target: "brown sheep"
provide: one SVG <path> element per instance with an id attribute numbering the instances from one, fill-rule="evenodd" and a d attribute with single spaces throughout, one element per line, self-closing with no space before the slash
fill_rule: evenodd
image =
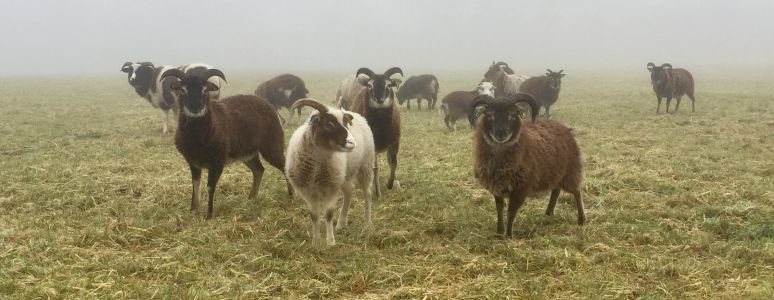
<path id="1" fill-rule="evenodd" d="M 400 145 L 400 110 L 395 100 L 395 93 L 393 89 L 399 87 L 401 80 L 389 78 L 395 74 L 404 75 L 400 68 L 394 67 L 381 74 L 376 74 L 368 68 L 360 68 L 355 74 L 358 81 L 363 87 L 356 93 L 351 107 L 351 111 L 359 114 L 366 118 L 373 133 L 376 153 L 387 152 L 390 169 L 390 174 L 387 184 L 387 189 L 392 189 L 395 179 L 395 173 L 397 165 L 397 156 Z M 375 159 L 374 172 L 376 196 L 382 195 L 378 183 L 378 165 Z M 358 76 L 362 74 L 367 76 Z"/>
<path id="2" fill-rule="evenodd" d="M 216 69 L 209 69 L 201 76 L 189 76 L 177 69 L 172 69 L 163 73 L 159 78 L 175 77 L 181 80 L 171 85 L 172 90 L 178 94 L 181 113 L 175 140 L 176 148 L 183 156 L 189 165 L 192 177 L 192 189 L 191 210 L 197 212 L 199 205 L 199 187 L 202 169 L 208 169 L 208 206 L 206 218 L 212 218 L 215 188 L 225 166 L 230 163 L 241 161 L 250 168 L 253 174 L 253 183 L 249 198 L 254 199 L 258 193 L 264 169 L 259 159 L 259 154 L 270 164 L 284 173 L 285 158 L 283 153 L 284 149 L 284 133 L 273 106 L 265 100 L 255 96 L 239 95 L 216 101 L 210 99 L 209 92 L 217 90 L 218 86 L 206 80 L 216 75 L 225 81 L 225 77 L 221 71 Z M 288 194 L 292 196 L 292 189 L 288 183 Z"/>
<path id="3" fill-rule="evenodd" d="M 523 82 L 519 89 L 519 93 L 525 93 L 531 95 L 536 101 L 538 108 L 545 107 L 546 117 L 550 117 L 549 108 L 557 101 L 561 87 L 561 80 L 567 74 L 562 74 L 563 70 L 558 72 L 554 72 L 547 68 L 548 72 L 543 76 L 532 77 Z"/>
<path id="4" fill-rule="evenodd" d="M 444 114 L 444 123 L 450 131 L 456 131 L 456 120 L 463 116 L 467 116 L 471 128 L 473 128 L 475 124 L 475 116 L 472 109 L 471 104 L 474 98 L 479 95 L 487 95 L 494 96 L 495 90 L 494 85 L 490 82 L 484 81 L 479 83 L 479 86 L 474 91 L 455 91 L 445 96 L 442 100 L 441 109 Z"/>
<path id="5" fill-rule="evenodd" d="M 668 114 L 672 98 L 676 98 L 677 102 L 675 107 L 674 112 L 678 111 L 682 96 L 687 95 L 692 102 L 692 112 L 695 112 L 694 81 L 691 72 L 681 68 L 673 69 L 671 64 L 667 63 L 657 66 L 651 62 L 646 65 L 651 74 L 651 82 L 658 101 L 656 114 L 660 112 L 660 107 L 662 98 L 667 97 L 666 110 Z"/>
<path id="6" fill-rule="evenodd" d="M 402 83 L 396 94 L 400 106 L 405 102 L 407 105 L 407 109 L 410 110 L 410 99 L 416 99 L 418 108 L 421 112 L 421 100 L 424 99 L 428 101 L 427 108 L 428 110 L 436 108 L 435 107 L 439 90 L 439 81 L 433 74 L 422 74 L 424 75 L 413 76 L 409 77 L 404 83 Z"/>
<path id="7" fill-rule="evenodd" d="M 584 224 L 586 219 L 581 194 L 582 171 L 580 150 L 570 129 L 557 122 L 548 120 L 535 122 L 539 109 L 533 98 L 525 93 L 496 98 L 484 95 L 478 96 L 473 101 L 473 108 L 484 107 L 482 114 L 479 118 L 474 136 L 474 174 L 479 183 L 494 196 L 497 210 L 497 232 L 512 238 L 512 226 L 516 213 L 528 195 L 547 190 L 551 191 L 550 199 L 546 212 L 548 216 L 552 215 L 561 189 L 574 195 L 577 208 L 579 224 Z M 518 103 L 528 104 L 531 108 L 532 122 L 522 122 Z M 509 197 L 507 226 L 503 224 L 504 196 Z"/>

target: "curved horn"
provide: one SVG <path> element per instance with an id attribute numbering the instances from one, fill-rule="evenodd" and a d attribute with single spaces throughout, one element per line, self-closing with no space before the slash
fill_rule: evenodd
<path id="1" fill-rule="evenodd" d="M 553 70 L 547 69 L 546 70 L 550 73 L 557 73 L 552 71 Z"/>
<path id="2" fill-rule="evenodd" d="M 647 69 L 652 71 L 656 66 L 655 65 L 653 62 L 649 62 L 647 65 Z"/>
<path id="3" fill-rule="evenodd" d="M 563 70 L 564 69 L 559 69 L 561 70 L 557 72 L 560 74 L 562 74 Z"/>
<path id="4" fill-rule="evenodd" d="M 356 73 L 356 77 L 359 77 L 360 74 L 364 74 L 368 76 L 369 78 L 374 76 L 374 72 L 368 68 L 363 67 L 359 69 L 358 69 Z"/>
<path id="5" fill-rule="evenodd" d="M 384 73 L 385 77 L 387 77 L 388 78 L 397 73 L 401 75 L 403 78 L 403 72 L 401 68 L 397 67 L 393 67 L 389 69 Z"/>
<path id="6" fill-rule="evenodd" d="M 173 77 L 177 77 L 175 78 L 181 79 L 185 77 L 185 73 L 182 71 L 178 69 L 170 69 L 161 74 L 160 78 L 159 76 L 159 81 L 163 80 L 164 78 L 172 76 Z"/>
<path id="7" fill-rule="evenodd" d="M 671 69 L 673 68 L 672 65 L 668 63 L 665 63 L 660 66 L 663 68 L 667 68 Z"/>
<path id="8" fill-rule="evenodd" d="M 512 95 L 508 98 L 511 99 L 516 104 L 520 102 L 522 102 L 526 103 L 531 107 L 531 111 L 532 121 L 534 122 L 536 119 L 539 113 L 539 107 L 534 99 L 531 95 L 523 93 L 517 93 L 519 94 Z"/>
<path id="9" fill-rule="evenodd" d="M 489 105 L 489 104 L 494 98 L 488 95 L 478 95 L 472 100 L 471 105 L 471 111 L 475 111 L 478 107 L 483 105 L 484 106 Z"/>
<path id="10" fill-rule="evenodd" d="M 309 98 L 303 98 L 305 99 L 296 100 L 298 101 L 294 102 L 290 109 L 292 111 L 300 107 L 304 106 L 308 106 L 313 108 L 317 110 L 321 113 L 325 113 L 328 112 L 328 108 L 315 99 Z"/>
<path id="11" fill-rule="evenodd" d="M 133 64 L 132 62 L 125 62 L 122 67 L 121 70 L 122 72 L 126 72 L 126 70 L 125 69 Z"/>
<path id="12" fill-rule="evenodd" d="M 205 79 L 209 79 L 210 77 L 217 76 L 221 78 L 225 83 L 226 81 L 225 76 L 222 71 L 221 71 L 217 69 L 209 69 L 207 70 L 206 70 L 204 74 L 203 73 Z"/>

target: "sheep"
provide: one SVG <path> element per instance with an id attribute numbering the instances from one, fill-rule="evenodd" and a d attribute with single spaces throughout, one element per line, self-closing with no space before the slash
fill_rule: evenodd
<path id="1" fill-rule="evenodd" d="M 550 117 L 549 108 L 557 101 L 561 87 L 561 80 L 567 74 L 562 74 L 563 70 L 557 72 L 547 69 L 546 75 L 534 77 L 528 79 L 522 83 L 519 89 L 519 93 L 525 93 L 531 95 L 536 101 L 538 105 L 538 108 L 545 107 L 546 118 Z"/>
<path id="2" fill-rule="evenodd" d="M 177 119 L 179 112 L 177 102 L 177 98 L 170 88 L 170 86 L 175 80 L 171 78 L 159 80 L 159 76 L 164 72 L 174 68 L 170 66 L 155 66 L 150 62 L 125 62 L 120 71 L 127 73 L 128 78 L 128 82 L 135 90 L 137 94 L 144 98 L 155 108 L 161 109 L 163 113 L 162 120 L 163 122 L 162 133 L 169 133 L 169 112 L 172 111 L 174 119 Z"/>
<path id="3" fill-rule="evenodd" d="M 199 203 L 199 188 L 202 169 L 208 169 L 208 206 L 206 219 L 212 218 L 214 197 L 216 186 L 224 167 L 233 162 L 241 161 L 253 172 L 253 183 L 249 198 L 254 200 L 259 190 L 264 168 L 258 156 L 263 157 L 269 164 L 284 172 L 285 160 L 283 153 L 284 143 L 284 134 L 278 118 L 272 105 L 264 99 L 250 95 L 237 95 L 217 101 L 211 99 L 210 92 L 217 91 L 218 87 L 207 79 L 216 75 L 225 82 L 225 75 L 219 69 L 208 69 L 199 76 L 191 76 L 178 69 L 169 69 L 160 76 L 161 80 L 172 78 L 178 79 L 169 87 L 179 96 L 180 116 L 175 141 L 176 147 L 189 165 L 192 178 L 192 186 L 191 211 L 198 211 Z M 288 196 L 294 192 L 288 182 Z"/>
<path id="4" fill-rule="evenodd" d="M 417 99 L 417 105 L 421 112 L 421 100 L 425 99 L 428 103 L 428 109 L 434 109 L 436 103 L 439 90 L 439 81 L 433 74 L 424 74 L 423 75 L 413 76 L 409 77 L 399 88 L 396 95 L 400 106 L 405 102 L 409 111 L 410 109 L 410 99 Z"/>
<path id="5" fill-rule="evenodd" d="M 695 112 L 694 81 L 691 72 L 681 68 L 673 69 L 672 65 L 668 63 L 664 63 L 660 67 L 651 62 L 647 64 L 647 68 L 651 73 L 651 79 L 652 87 L 656 95 L 658 102 L 656 114 L 660 113 L 660 106 L 663 97 L 666 97 L 666 110 L 668 114 L 672 98 L 676 98 L 677 102 L 674 111 L 677 112 L 683 95 L 687 95 L 692 102 L 692 112 Z"/>
<path id="6" fill-rule="evenodd" d="M 492 62 L 487 71 L 484 75 L 484 79 L 481 81 L 489 81 L 493 82 L 496 88 L 495 92 L 497 97 L 505 95 L 515 94 L 519 92 L 519 88 L 522 83 L 530 77 L 523 75 L 515 75 L 513 70 L 504 62 Z"/>
<path id="7" fill-rule="evenodd" d="M 370 225 L 371 219 L 372 192 L 371 187 L 374 177 L 372 166 L 375 157 L 374 140 L 366 119 L 358 114 L 338 109 L 330 109 L 313 99 L 303 99 L 295 102 L 291 109 L 309 106 L 317 110 L 310 116 L 309 121 L 295 130 L 290 140 L 286 156 L 286 176 L 298 195 L 306 201 L 312 223 L 312 238 L 315 245 L 321 244 L 319 231 L 320 217 L 324 216 L 327 246 L 335 245 L 335 240 L 332 219 L 338 197 L 343 192 L 343 204 L 336 226 L 337 233 L 346 226 L 348 213 L 356 181 L 362 190 L 365 203 L 365 223 Z"/>
<path id="8" fill-rule="evenodd" d="M 290 74 L 282 74 L 259 84 L 254 93 L 259 97 L 268 100 L 277 110 L 278 116 L 280 107 L 286 107 L 289 111 L 289 117 L 293 117 L 293 111 L 289 110 L 293 103 L 299 99 L 306 98 L 309 92 L 306 87 L 304 82 L 300 77 Z M 301 116 L 301 107 L 296 111 L 299 120 Z M 280 119 L 283 124 L 286 123 L 280 114 Z"/>
<path id="9" fill-rule="evenodd" d="M 482 116 L 477 122 L 474 138 L 474 159 L 473 171 L 478 182 L 494 196 L 497 210 L 497 232 L 508 238 L 512 238 L 512 226 L 516 213 L 528 195 L 542 191 L 551 190 L 550 199 L 545 215 L 552 215 L 561 189 L 573 194 L 578 212 L 578 224 L 584 224 L 586 219 L 581 194 L 582 171 L 580 150 L 570 129 L 557 122 L 549 120 L 536 122 L 538 107 L 534 99 L 525 93 L 494 98 L 487 95 L 476 96 L 472 104 L 474 108 L 483 107 Z M 522 122 L 518 103 L 528 104 L 531 108 L 532 122 Z M 507 227 L 503 223 L 504 196 L 509 196 Z"/>
<path id="10" fill-rule="evenodd" d="M 397 67 L 392 67 L 382 74 L 376 74 L 371 70 L 365 67 L 359 69 L 355 74 L 359 84 L 363 86 L 354 96 L 351 111 L 359 114 L 366 118 L 373 134 L 376 153 L 387 152 L 390 174 L 387 184 L 387 189 L 392 189 L 395 181 L 395 173 L 397 166 L 397 156 L 400 145 L 400 110 L 395 101 L 395 93 L 393 89 L 399 87 L 401 80 L 389 78 L 395 74 L 403 75 L 403 71 Z M 378 161 L 374 160 L 375 193 L 380 196 L 381 190 L 378 184 Z"/>
<path id="11" fill-rule="evenodd" d="M 482 81 L 474 91 L 455 91 L 447 95 L 442 99 L 441 110 L 444 114 L 444 122 L 447 128 L 451 131 L 456 131 L 456 120 L 463 116 L 467 116 L 471 128 L 473 128 L 475 123 L 475 116 L 471 106 L 472 100 L 479 95 L 488 95 L 493 97 L 495 92 L 494 85 L 488 81 Z"/>
<path id="12" fill-rule="evenodd" d="M 352 103 L 352 101 L 355 95 L 362 87 L 358 82 L 356 75 L 349 75 L 341 81 L 340 85 L 337 91 L 336 98 L 336 107 L 349 110 Z"/>

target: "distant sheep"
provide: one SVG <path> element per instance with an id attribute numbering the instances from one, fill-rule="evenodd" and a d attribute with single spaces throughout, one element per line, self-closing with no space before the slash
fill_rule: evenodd
<path id="1" fill-rule="evenodd" d="M 529 77 L 525 75 L 515 75 L 513 70 L 504 62 L 493 62 L 489 67 L 487 71 L 484 75 L 484 81 L 490 81 L 494 83 L 496 90 L 496 97 L 507 95 L 517 94 L 522 83 L 528 79 Z"/>
<path id="2" fill-rule="evenodd" d="M 550 117 L 549 108 L 557 101 L 561 87 L 561 80 L 567 74 L 562 74 L 563 70 L 557 72 L 547 69 L 546 75 L 534 77 L 530 78 L 523 82 L 519 89 L 521 93 L 525 93 L 531 95 L 536 101 L 538 105 L 538 108 L 544 107 L 545 111 L 546 117 Z"/>
<path id="3" fill-rule="evenodd" d="M 586 219 L 581 194 L 582 171 L 580 150 L 570 129 L 557 122 L 548 120 L 535 122 L 539 110 L 533 98 L 525 93 L 496 98 L 484 95 L 476 97 L 472 104 L 474 108 L 483 107 L 482 115 L 478 120 L 474 137 L 474 174 L 479 183 L 494 196 L 497 210 L 497 232 L 512 238 L 512 227 L 517 211 L 524 202 L 527 196 L 537 192 L 551 190 L 550 200 L 546 212 L 548 216 L 552 215 L 561 189 L 573 194 L 578 214 L 578 224 L 584 224 Z M 532 122 L 522 122 L 519 102 L 530 105 L 532 116 Z M 509 197 L 507 224 L 503 224 L 504 197 Z"/>
<path id="4" fill-rule="evenodd" d="M 306 87 L 304 82 L 300 77 L 290 74 L 283 74 L 270 79 L 258 85 L 255 91 L 255 95 L 265 99 L 271 103 L 277 110 L 277 112 L 283 124 L 286 123 L 279 113 L 279 109 L 283 107 L 289 110 L 289 117 L 293 117 L 293 113 L 290 109 L 294 102 L 300 99 L 307 97 L 309 92 Z M 296 110 L 299 120 L 301 116 L 301 108 L 300 107 Z"/>
<path id="5" fill-rule="evenodd" d="M 161 74 L 160 79 L 165 80 L 171 78 L 177 80 L 170 87 L 180 98 L 181 113 L 175 140 L 176 148 L 186 160 L 191 171 L 193 191 L 191 201 L 191 210 L 197 211 L 199 206 L 199 191 L 202 169 L 208 169 L 208 206 L 206 218 L 210 219 L 213 215 L 213 205 L 216 186 L 224 168 L 228 164 L 241 161 L 250 168 L 253 174 L 253 183 L 249 198 L 254 199 L 258 193 L 264 170 L 259 156 L 284 173 L 285 159 L 283 154 L 284 146 L 284 133 L 273 106 L 265 100 L 255 96 L 239 95 L 216 101 L 210 97 L 210 92 L 217 91 L 218 87 L 207 79 L 216 76 L 225 81 L 225 75 L 218 69 L 209 69 L 200 75 L 188 75 L 178 69 L 170 69 Z M 288 194 L 292 196 L 292 189 L 288 183 Z"/>
<path id="6" fill-rule="evenodd" d="M 359 83 L 356 75 L 352 75 L 345 77 L 341 82 L 337 91 L 336 98 L 336 107 L 349 110 L 351 105 L 354 98 L 357 93 L 362 87 Z"/>
<path id="7" fill-rule="evenodd" d="M 159 76 L 164 72 L 174 68 L 170 66 L 155 66 L 150 62 L 127 62 L 123 64 L 121 71 L 127 73 L 128 79 L 128 83 L 134 88 L 136 93 L 147 100 L 153 107 L 161 109 L 163 113 L 162 119 L 163 123 L 162 133 L 169 133 L 169 115 L 170 109 L 173 113 L 173 117 L 176 121 L 179 113 L 176 96 L 169 87 L 177 80 L 169 78 L 160 81 Z"/>
<path id="8" fill-rule="evenodd" d="M 473 128 L 475 123 L 475 118 L 473 109 L 471 105 L 474 98 L 479 95 L 488 95 L 494 97 L 495 91 L 494 85 L 489 81 L 479 82 L 479 86 L 474 91 L 455 91 L 450 93 L 443 98 L 440 108 L 444 114 L 444 123 L 450 131 L 456 131 L 456 120 L 463 116 L 467 116 L 471 128 Z"/>
<path id="9" fill-rule="evenodd" d="M 425 99 L 428 103 L 426 108 L 434 110 L 439 90 L 439 81 L 433 74 L 423 74 L 423 75 L 413 76 L 409 77 L 406 81 L 402 83 L 396 95 L 399 103 L 401 105 L 405 102 L 409 111 L 410 109 L 410 99 L 416 99 L 418 108 L 421 112 L 421 100 Z"/>
<path id="10" fill-rule="evenodd" d="M 676 98 L 677 102 L 674 111 L 677 112 L 683 95 L 687 95 L 692 102 L 692 112 L 695 112 L 694 81 L 691 72 L 681 68 L 673 69 L 670 63 L 664 63 L 660 67 L 651 62 L 646 65 L 651 74 L 651 82 L 658 101 L 656 114 L 660 112 L 660 107 L 662 98 L 666 97 L 666 112 L 669 113 L 669 108 L 672 98 Z"/>
<path id="11" fill-rule="evenodd" d="M 372 167 L 375 159 L 375 153 L 373 137 L 366 119 L 358 114 L 337 109 L 330 109 L 312 99 L 298 100 L 291 108 L 299 108 L 303 106 L 309 106 L 317 110 L 310 116 L 309 121 L 299 127 L 293 134 L 289 142 L 286 160 L 286 175 L 294 189 L 307 203 L 312 223 L 312 236 L 313 244 L 321 244 L 319 223 L 325 221 L 327 245 L 335 245 L 333 225 L 333 215 L 338 197 L 343 193 L 343 203 L 336 226 L 336 232 L 346 227 L 349 207 L 356 183 L 362 189 L 365 202 L 365 224 L 370 223 L 371 219 L 372 184 L 374 176 Z"/>

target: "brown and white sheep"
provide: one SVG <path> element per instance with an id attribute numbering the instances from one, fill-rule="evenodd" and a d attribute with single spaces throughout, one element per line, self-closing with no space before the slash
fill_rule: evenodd
<path id="1" fill-rule="evenodd" d="M 216 101 L 211 99 L 209 92 L 217 91 L 218 87 L 207 79 L 216 75 L 225 81 L 225 75 L 218 69 L 209 69 L 200 76 L 190 76 L 178 69 L 166 70 L 159 78 L 163 79 L 171 77 L 179 79 L 170 86 L 178 95 L 181 114 L 174 144 L 190 166 L 192 179 L 192 187 L 191 210 L 197 211 L 199 206 L 199 191 L 202 169 L 208 169 L 208 206 L 206 218 L 210 219 L 213 214 L 214 195 L 217 183 L 225 166 L 234 162 L 243 162 L 253 172 L 253 183 L 249 198 L 254 199 L 258 193 L 264 169 L 259 157 L 263 157 L 269 164 L 284 172 L 285 158 L 283 154 L 284 136 L 282 128 L 273 106 L 265 100 L 252 95 L 239 95 Z M 288 183 L 288 194 L 292 196 L 292 189 Z"/>
<path id="2" fill-rule="evenodd" d="M 573 194 L 578 212 L 578 224 L 584 224 L 586 219 L 581 194 L 582 171 L 580 150 L 570 129 L 557 122 L 548 120 L 535 122 L 539 110 L 533 98 L 525 93 L 496 98 L 484 95 L 474 98 L 473 108 L 483 106 L 482 116 L 478 119 L 474 136 L 474 174 L 479 183 L 494 196 L 497 210 L 497 232 L 512 238 L 512 225 L 518 210 L 528 195 L 550 189 L 551 193 L 546 215 L 552 215 L 561 189 Z M 532 115 L 532 122 L 522 122 L 519 103 L 524 103 L 530 106 Z M 503 224 L 504 197 L 509 197 L 507 226 Z"/>

